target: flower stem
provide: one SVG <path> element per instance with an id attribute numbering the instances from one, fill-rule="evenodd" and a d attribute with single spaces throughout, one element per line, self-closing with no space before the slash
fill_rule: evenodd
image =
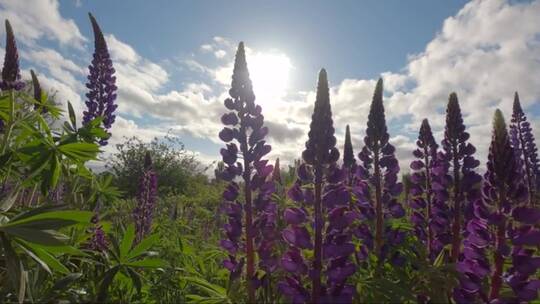
<path id="1" fill-rule="evenodd" d="M 314 207 L 315 211 L 315 233 L 314 256 L 313 266 L 312 283 L 312 303 L 316 304 L 320 303 L 321 283 L 322 261 L 322 230 L 323 226 L 322 209 L 322 166 L 315 167 L 315 203 Z"/>

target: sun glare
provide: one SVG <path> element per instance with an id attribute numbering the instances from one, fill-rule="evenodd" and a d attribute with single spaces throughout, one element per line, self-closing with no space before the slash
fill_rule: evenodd
<path id="1" fill-rule="evenodd" d="M 253 84 L 254 91 L 257 99 L 257 103 L 262 104 L 266 104 L 282 97 L 285 93 L 288 85 L 289 77 L 289 72 L 292 67 L 291 61 L 285 54 L 279 53 L 257 53 L 248 57 L 248 66 Z"/>

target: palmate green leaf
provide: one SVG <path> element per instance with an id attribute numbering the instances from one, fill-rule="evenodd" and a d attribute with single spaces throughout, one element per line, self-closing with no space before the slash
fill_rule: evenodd
<path id="1" fill-rule="evenodd" d="M 120 257 L 119 257 L 121 261 L 125 261 L 134 241 L 135 237 L 135 228 L 134 224 L 130 224 L 126 230 L 125 232 L 122 240 L 119 247 L 119 253 Z"/>
<path id="2" fill-rule="evenodd" d="M 145 238 L 130 251 L 126 258 L 128 260 L 134 259 L 142 254 L 152 247 L 159 239 L 159 235 L 158 234 L 154 234 L 150 236 Z"/>
<path id="3" fill-rule="evenodd" d="M 100 151 L 98 145 L 94 143 L 80 142 L 75 143 L 69 143 L 58 146 L 58 150 L 64 155 L 69 158 L 76 161 L 86 161 L 95 159 L 97 155 Z"/>
<path id="4" fill-rule="evenodd" d="M 164 260 L 156 258 L 147 258 L 140 260 L 136 261 L 127 263 L 125 265 L 133 267 L 156 268 L 162 268 L 167 266 L 167 264 Z"/>

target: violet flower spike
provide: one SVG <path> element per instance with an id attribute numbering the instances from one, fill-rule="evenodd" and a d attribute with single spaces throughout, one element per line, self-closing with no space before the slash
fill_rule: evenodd
<path id="1" fill-rule="evenodd" d="M 370 231 L 367 235 L 361 225 L 358 235 L 363 237 L 369 243 L 374 237 L 374 251 L 381 262 L 384 258 L 384 240 L 392 230 L 385 229 L 385 217 L 402 218 L 406 212 L 396 198 L 402 192 L 402 184 L 398 182 L 399 164 L 395 156 L 395 147 L 388 142 L 389 138 L 386 125 L 383 101 L 383 80 L 379 79 L 376 86 L 368 117 L 366 133 L 364 140 L 365 145 L 358 156 L 361 162 L 357 170 L 357 174 L 362 184 L 361 190 L 357 193 L 359 205 L 363 210 L 365 219 L 375 217 L 375 233 L 373 238 Z"/>
<path id="2" fill-rule="evenodd" d="M 534 206 L 537 199 L 537 194 L 540 188 L 540 162 L 538 158 L 538 151 L 530 124 L 527 120 L 527 118 L 522 109 L 520 102 L 518 93 L 516 92 L 514 98 L 512 120 L 511 118 L 510 130 L 511 142 L 518 156 L 523 162 L 526 181 L 526 185 L 528 189 L 528 200 L 530 206 Z"/>
<path id="3" fill-rule="evenodd" d="M 355 288 L 346 282 L 356 269 L 350 258 L 354 252 L 354 246 L 351 241 L 350 225 L 356 218 L 356 214 L 349 210 L 349 192 L 345 186 L 345 170 L 338 168 L 336 162 L 339 158 L 339 152 L 336 147 L 326 70 L 322 69 L 319 74 L 316 100 L 306 147 L 302 155 L 305 163 L 297 167 L 297 180 L 288 192 L 289 197 L 300 207 L 285 209 L 284 218 L 289 226 L 283 233 L 283 237 L 289 246 L 289 249 L 282 258 L 281 263 L 283 269 L 290 275 L 278 284 L 280 291 L 295 303 L 351 303 Z M 313 249 L 312 261 L 308 263 L 302 253 L 303 249 Z M 302 283 L 304 279 L 311 279 L 311 295 Z M 313 236 L 309 231 L 309 226 L 313 227 Z M 327 282 L 321 281 L 324 276 Z"/>
<path id="4" fill-rule="evenodd" d="M 115 71 L 110 57 L 105 39 L 101 30 L 97 22 L 93 16 L 89 14 L 90 21 L 91 21 L 94 34 L 95 46 L 92 63 L 89 67 L 89 72 L 88 81 L 86 85 L 89 91 L 86 95 L 87 99 L 86 103 L 87 110 L 83 112 L 83 124 L 87 124 L 94 119 L 98 117 L 103 117 L 103 126 L 106 130 L 110 130 L 114 122 L 116 117 L 114 113 L 118 106 L 115 102 L 117 96 L 116 78 L 114 75 Z M 99 144 L 105 146 L 109 142 L 105 139 L 101 139 Z"/>
<path id="5" fill-rule="evenodd" d="M 38 102 L 34 106 L 34 110 L 40 110 L 42 114 L 47 113 L 47 108 L 42 105 L 41 106 L 42 100 L 41 101 L 42 95 L 42 88 L 36 75 L 34 71 L 30 70 L 31 74 L 33 90 L 33 95 L 34 99 Z"/>
<path id="6" fill-rule="evenodd" d="M 264 126 L 264 118 L 261 107 L 255 104 L 255 99 L 249 74 L 245 55 L 244 44 L 240 42 L 236 54 L 231 86 L 229 93 L 230 97 L 225 100 L 224 105 L 230 112 L 224 114 L 221 119 L 225 126 L 219 134 L 220 139 L 229 144 L 221 152 L 225 167 L 220 173 L 220 178 L 230 183 L 223 194 L 225 210 L 229 218 L 225 228 L 226 239 L 222 240 L 221 244 L 229 253 L 229 259 L 223 263 L 231 272 L 231 279 L 238 277 L 242 270 L 244 259 L 238 257 L 245 252 L 246 278 L 248 297 L 248 302 L 255 302 L 255 292 L 257 288 L 271 282 L 269 276 L 275 269 L 277 265 L 277 258 L 274 251 L 274 245 L 279 235 L 276 230 L 277 206 L 272 200 L 272 194 L 275 190 L 274 181 L 270 178 L 274 168 L 263 159 L 271 150 L 271 146 L 266 143 L 265 138 L 268 133 L 268 128 Z M 265 272 L 261 278 L 257 277 L 255 253 L 258 253 L 259 268 Z M 243 181 L 243 189 L 234 181 L 237 177 L 241 177 Z M 244 203 L 238 201 L 240 191 L 243 191 Z M 245 236 L 244 243 L 241 243 L 243 231 Z"/>
<path id="7" fill-rule="evenodd" d="M 99 223 L 100 219 L 98 214 L 97 213 L 92 217 L 91 222 L 95 225 L 91 228 L 92 234 L 92 236 L 88 245 L 90 249 L 94 251 L 103 252 L 107 250 L 108 246 L 108 241 L 105 233 L 102 227 Z"/>
<path id="8" fill-rule="evenodd" d="M 540 219 L 540 210 L 532 208 L 521 207 L 527 197 L 522 194 L 526 191 L 524 183 L 521 160 L 517 156 L 511 144 L 502 113 L 497 109 L 494 117 L 492 141 L 490 146 L 486 171 L 482 189 L 483 197 L 474 202 L 474 216 L 467 224 L 467 236 L 464 242 L 463 259 L 458 262 L 457 269 L 461 273 L 460 282 L 460 287 L 454 290 L 454 300 L 459 303 L 477 302 L 478 298 L 491 303 L 518 303 L 532 301 L 536 296 L 540 285 L 538 280 L 528 280 L 529 276 L 534 274 L 540 266 L 540 258 L 532 256 L 533 251 L 522 247 L 540 245 L 540 231 L 529 224 L 536 219 Z M 503 297 L 501 293 L 503 284 L 507 284 L 514 292 L 514 298 Z M 504 273 L 504 264 L 511 256 L 513 266 Z M 521 238 L 532 231 L 538 232 L 537 236 Z M 511 239 L 514 246 L 512 250 L 508 245 L 507 236 Z M 487 255 L 489 251 L 493 253 L 492 264 Z"/>
<path id="9" fill-rule="evenodd" d="M 409 203 L 413 210 L 411 217 L 411 221 L 415 226 L 415 231 L 417 236 L 426 246 L 428 254 L 431 258 L 437 257 L 441 247 L 433 248 L 434 243 L 434 239 L 438 230 L 436 226 L 439 219 L 437 217 L 438 212 L 434 212 L 434 192 L 432 186 L 432 175 L 431 171 L 437 156 L 437 150 L 438 146 L 435 141 L 428 120 L 424 119 L 422 122 L 418 138 L 416 142 L 417 148 L 412 152 L 416 160 L 411 162 L 410 167 L 412 171 L 410 178 L 412 198 Z"/>
<path id="10" fill-rule="evenodd" d="M 25 84 L 21 79 L 20 73 L 18 52 L 15 37 L 12 28 L 8 20 L 6 18 L 5 22 L 6 34 L 6 42 L 4 63 L 2 71 L 2 80 L 0 83 L 0 89 L 3 91 L 13 90 L 18 91 L 22 90 L 24 88 Z"/>
<path id="11" fill-rule="evenodd" d="M 450 260 L 457 261 L 461 251 L 462 242 L 461 237 L 464 227 L 464 223 L 469 219 L 473 212 L 472 207 L 472 202 L 478 198 L 480 194 L 476 186 L 481 181 L 481 177 L 474 171 L 479 165 L 479 161 L 474 158 L 475 148 L 472 144 L 468 143 L 469 135 L 465 130 L 457 95 L 453 92 L 450 96 L 446 112 L 446 123 L 444 137 L 442 144 L 442 152 L 438 156 L 435 167 L 433 169 L 433 184 L 437 199 L 442 202 L 451 201 L 448 217 L 452 221 L 451 229 L 445 232 L 441 230 L 440 235 L 447 233 L 451 236 L 451 242 L 452 246 Z M 451 189 L 451 193 L 446 189 Z"/>
<path id="12" fill-rule="evenodd" d="M 137 205 L 133 212 L 135 224 L 136 243 L 138 243 L 146 237 L 151 231 L 153 214 L 157 201 L 157 177 L 155 172 L 152 167 L 152 160 L 149 152 L 147 152 L 145 156 L 144 167 L 142 174 L 139 181 L 139 191 L 137 199 Z"/>

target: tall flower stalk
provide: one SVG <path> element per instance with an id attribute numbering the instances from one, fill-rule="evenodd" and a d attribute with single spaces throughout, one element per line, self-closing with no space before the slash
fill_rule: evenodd
<path id="1" fill-rule="evenodd" d="M 489 151 L 487 167 L 482 188 L 483 197 L 475 201 L 473 217 L 467 224 L 467 235 L 464 245 L 463 259 L 458 263 L 458 269 L 462 275 L 460 279 L 461 286 L 454 291 L 454 299 L 459 303 L 466 303 L 475 302 L 478 298 L 485 302 L 504 303 L 519 303 L 534 299 L 540 286 L 540 280 L 527 281 L 527 277 L 535 273 L 540 266 L 539 258 L 532 257 L 532 250 L 523 248 L 540 244 L 540 231 L 529 225 L 522 225 L 522 223 L 534 223 L 540 219 L 540 210 L 522 207 L 526 199 L 527 195 L 522 176 L 522 164 L 512 147 L 502 113 L 498 109 L 494 115 L 492 140 Z M 513 289 L 515 294 L 514 298 L 503 297 L 502 290 L 505 282 Z M 513 266 L 504 273 L 505 266 L 511 256 Z M 511 239 L 514 246 L 512 250 L 507 237 Z M 493 254 L 492 259 L 487 258 L 489 253 Z"/>
<path id="2" fill-rule="evenodd" d="M 409 203 L 413 210 L 411 217 L 411 221 L 415 226 L 415 232 L 419 239 L 424 242 L 429 256 L 432 258 L 436 256 L 440 250 L 441 246 L 434 246 L 436 235 L 441 229 L 439 228 L 440 224 L 437 216 L 441 211 L 434 206 L 434 193 L 432 185 L 432 174 L 431 170 L 436 159 L 438 146 L 433 136 L 428 120 L 424 119 L 421 125 L 418 138 L 416 142 L 417 148 L 412 152 L 416 160 L 412 161 L 410 165 L 412 172 L 410 176 L 412 198 Z"/>
<path id="3" fill-rule="evenodd" d="M 261 107 L 255 104 L 255 99 L 249 74 L 245 55 L 244 44 L 240 42 L 236 54 L 231 87 L 229 91 L 230 98 L 225 99 L 224 105 L 230 112 L 223 115 L 221 119 L 226 126 L 219 134 L 220 139 L 227 143 L 226 148 L 221 149 L 221 153 L 225 167 L 220 174 L 222 179 L 230 182 L 223 194 L 225 211 L 229 219 L 225 227 L 226 238 L 221 241 L 221 246 L 228 251 L 229 257 L 224 263 L 225 267 L 231 271 L 231 278 L 236 278 L 242 273 L 244 258 L 240 256 L 241 251 L 245 252 L 246 272 L 246 279 L 249 303 L 256 303 L 256 288 L 269 282 L 268 275 L 274 271 L 277 265 L 277 258 L 274 253 L 273 247 L 278 235 L 275 224 L 277 205 L 271 200 L 275 185 L 271 178 L 273 167 L 262 158 L 270 152 L 271 146 L 266 143 L 265 138 L 268 132 L 268 128 L 264 126 L 264 118 Z M 258 252 L 259 268 L 265 272 L 262 278 L 258 278 L 256 272 L 256 254 Z M 239 196 L 242 187 L 244 202 L 240 202 Z M 243 185 L 236 182 L 236 177 L 241 177 Z M 242 229 L 244 229 L 244 241 L 242 244 Z"/>
<path id="4" fill-rule="evenodd" d="M 383 101 L 383 80 L 379 79 L 376 86 L 368 117 L 366 133 L 364 140 L 365 145 L 358 156 L 361 162 L 358 167 L 357 174 L 363 184 L 363 190 L 359 192 L 358 200 L 361 206 L 371 206 L 375 219 L 375 230 L 374 237 L 366 225 L 360 226 L 358 234 L 369 247 L 374 246 L 374 254 L 382 261 L 390 246 L 385 246 L 385 237 L 390 241 L 401 241 L 403 237 L 402 233 L 394 231 L 385 226 L 385 217 L 401 218 L 405 215 L 405 211 L 397 199 L 402 190 L 402 184 L 398 182 L 399 165 L 395 155 L 395 147 L 389 143 L 389 136 L 386 125 Z M 366 214 L 367 219 L 372 218 L 373 214 Z M 394 237 L 397 233 L 400 237 Z"/>
<path id="5" fill-rule="evenodd" d="M 87 124 L 94 119 L 98 117 L 103 117 L 103 126 L 106 130 L 110 130 L 115 120 L 116 116 L 114 113 L 118 105 L 115 102 L 117 96 L 116 78 L 114 75 L 115 71 L 110 57 L 105 39 L 101 30 L 95 18 L 90 13 L 89 16 L 94 33 L 95 45 L 95 49 L 92 62 L 89 66 L 89 72 L 88 81 L 86 85 L 89 91 L 86 95 L 87 99 L 85 103 L 88 109 L 83 112 L 83 123 Z M 108 143 L 107 139 L 100 139 L 100 145 L 104 146 Z"/>
<path id="6" fill-rule="evenodd" d="M 5 56 L 2 71 L 2 79 L 0 83 L 0 90 L 5 91 L 19 91 L 23 89 L 25 84 L 20 78 L 19 59 L 15 37 L 11 26 L 8 20 L 5 20 L 6 36 Z M 11 126 L 9 126 L 7 132 L 4 136 L 4 148 L 5 150 L 8 139 L 10 138 Z M 5 123 L 0 117 L 0 133 L 4 133 Z M 15 105 L 12 97 L 10 109 L 11 115 L 13 115 Z M 8 125 L 12 123 L 8 121 Z"/>
<path id="7" fill-rule="evenodd" d="M 152 160 L 149 152 L 147 152 L 145 156 L 144 167 L 142 174 L 139 181 L 139 185 L 137 201 L 137 205 L 133 212 L 135 222 L 136 242 L 140 242 L 151 231 L 153 212 L 156 206 L 157 198 L 157 177 L 152 165 Z"/>
<path id="8" fill-rule="evenodd" d="M 510 130 L 511 142 L 518 156 L 522 161 L 524 168 L 525 178 L 529 196 L 528 199 L 529 205 L 534 206 L 537 199 L 537 193 L 540 188 L 540 162 L 538 158 L 538 150 L 536 146 L 532 129 L 522 109 L 520 102 L 518 93 L 516 92 L 514 98 L 512 120 L 511 118 Z"/>
<path id="9" fill-rule="evenodd" d="M 287 208 L 283 214 L 288 226 L 281 234 L 290 247 L 282 258 L 282 266 L 290 275 L 280 283 L 280 290 L 295 303 L 351 303 L 354 288 L 346 283 L 347 278 L 355 272 L 355 265 L 349 260 L 354 251 L 354 246 L 351 242 L 351 234 L 347 228 L 354 219 L 354 214 L 348 210 L 349 195 L 344 185 L 344 171 L 337 167 L 336 163 L 339 157 L 333 125 L 326 70 L 322 69 L 319 74 L 316 99 L 307 141 L 302 156 L 305 163 L 299 166 L 297 170 L 298 179 L 288 193 L 289 197 L 298 204 L 298 207 Z M 306 263 L 306 250 L 312 250 L 311 263 Z M 303 283 L 306 278 L 312 282 L 310 288 Z M 321 280 L 326 277 L 326 283 Z"/>
<path id="10" fill-rule="evenodd" d="M 469 135 L 465 130 L 457 95 L 451 92 L 446 112 L 446 123 L 444 137 L 442 144 L 442 150 L 438 155 L 436 163 L 433 169 L 433 187 L 436 193 L 437 199 L 443 202 L 448 202 L 449 210 L 448 217 L 451 222 L 451 229 L 447 232 L 451 237 L 451 253 L 450 260 L 456 262 L 461 252 L 462 240 L 462 235 L 464 231 L 463 222 L 469 219 L 472 214 L 472 202 L 478 198 L 480 193 L 476 186 L 481 181 L 481 177 L 474 171 L 479 165 L 479 161 L 474 158 L 475 148 L 472 144 L 468 143 Z"/>

